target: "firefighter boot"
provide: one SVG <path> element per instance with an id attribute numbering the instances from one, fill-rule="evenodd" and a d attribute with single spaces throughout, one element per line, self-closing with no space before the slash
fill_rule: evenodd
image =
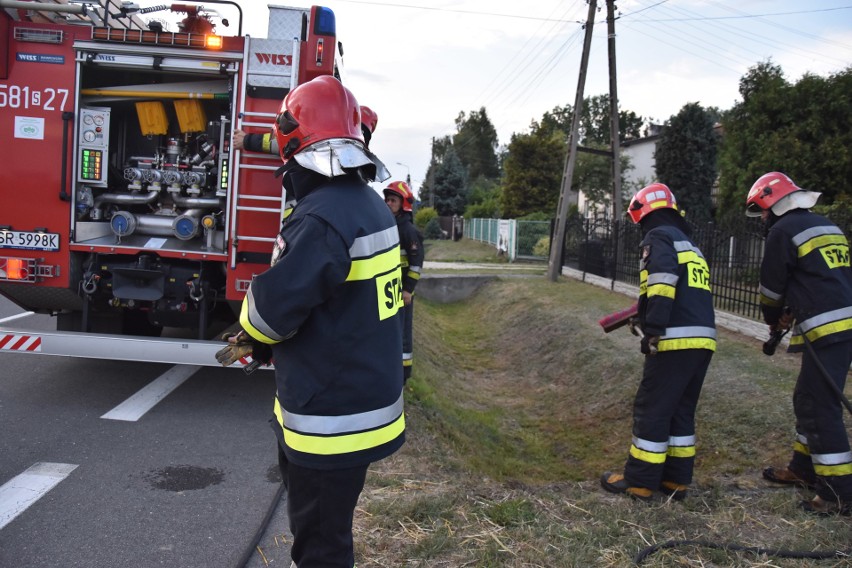
<path id="1" fill-rule="evenodd" d="M 675 501 L 681 501 L 685 499 L 687 495 L 688 486 L 669 481 L 661 481 L 660 491 Z"/>
<path id="2" fill-rule="evenodd" d="M 653 491 L 651 489 L 639 487 L 631 487 L 622 474 L 606 472 L 600 478 L 601 485 L 603 489 L 609 492 L 619 494 L 624 494 L 642 501 L 650 501 L 653 495 Z"/>
<path id="3" fill-rule="evenodd" d="M 782 468 L 768 467 L 762 471 L 763 478 L 771 482 L 784 485 L 795 485 L 807 489 L 814 490 L 816 486 L 816 480 L 813 476 L 801 475 L 787 467 Z"/>
<path id="4" fill-rule="evenodd" d="M 816 495 L 812 500 L 808 500 L 800 502 L 800 508 L 809 513 L 820 516 L 832 516 L 836 515 L 845 516 L 852 516 L 852 502 L 837 500 L 826 500 Z"/>

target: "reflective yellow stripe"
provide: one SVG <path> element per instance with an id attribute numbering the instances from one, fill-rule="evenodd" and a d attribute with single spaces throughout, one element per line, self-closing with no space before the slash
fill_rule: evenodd
<path id="1" fill-rule="evenodd" d="M 413 360 L 409 358 L 410 359 L 403 359 L 403 367 L 411 367 L 413 363 Z"/>
<path id="2" fill-rule="evenodd" d="M 818 248 L 829 245 L 848 245 L 845 236 L 841 235 L 832 234 L 830 235 L 823 235 L 809 240 L 798 247 L 798 257 L 800 258 Z"/>
<path id="3" fill-rule="evenodd" d="M 647 287 L 647 295 L 649 299 L 654 296 L 658 296 L 667 298 L 674 299 L 676 294 L 676 288 L 672 286 L 665 284 L 656 284 Z"/>
<path id="4" fill-rule="evenodd" d="M 262 150 L 267 153 L 271 153 L 271 134 L 267 133 L 263 135 L 262 140 Z"/>
<path id="5" fill-rule="evenodd" d="M 629 452 L 632 457 L 641 461 L 656 464 L 661 464 L 665 462 L 666 458 L 666 453 L 660 453 L 648 452 L 638 448 L 634 445 L 631 445 Z"/>
<path id="6" fill-rule="evenodd" d="M 263 343 L 270 344 L 278 343 L 281 339 L 274 339 L 269 337 L 252 324 L 249 318 L 249 297 L 248 295 L 243 299 L 239 320 L 240 324 L 245 331 L 253 338 Z"/>
<path id="7" fill-rule="evenodd" d="M 318 455 L 335 455 L 349 453 L 373 448 L 389 442 L 397 438 L 405 429 L 404 412 L 397 420 L 383 427 L 370 431 L 354 434 L 330 436 L 320 436 L 300 434 L 287 429 L 282 426 L 285 442 L 288 447 L 300 452 Z M 281 425 L 283 421 L 276 404 L 276 414 Z"/>
<path id="8" fill-rule="evenodd" d="M 676 447 L 670 446 L 667 452 L 668 456 L 679 458 L 690 458 L 696 456 L 696 450 L 694 446 Z"/>
<path id="9" fill-rule="evenodd" d="M 347 281 L 367 280 L 375 278 L 378 275 L 390 272 L 399 267 L 400 262 L 399 247 L 397 246 L 389 250 L 374 257 L 358 260 L 353 259 Z"/>
<path id="10" fill-rule="evenodd" d="M 806 445 L 801 442 L 797 440 L 793 444 L 793 451 L 809 456 L 810 454 L 809 449 Z"/>
<path id="11" fill-rule="evenodd" d="M 705 262 L 702 256 L 691 250 L 686 251 L 678 252 L 678 264 L 682 264 L 690 262 L 699 262 L 703 263 Z"/>
<path id="12" fill-rule="evenodd" d="M 770 298 L 764 294 L 760 294 L 759 299 L 760 304 L 772 307 L 777 307 L 782 306 L 783 302 L 782 300 L 777 300 Z"/>
<path id="13" fill-rule="evenodd" d="M 813 328 L 806 333 L 807 338 L 812 342 L 829 335 L 845 331 L 852 329 L 852 317 Z M 790 340 L 790 345 L 800 345 L 804 343 L 803 339 L 801 335 L 794 335 Z"/>
<path id="14" fill-rule="evenodd" d="M 420 273 L 409 270 L 407 274 L 408 277 L 413 279 L 415 280 L 419 280 L 421 276 Z"/>
<path id="15" fill-rule="evenodd" d="M 707 349 L 712 351 L 716 351 L 716 341 L 710 338 L 698 337 L 696 338 L 683 338 L 664 340 L 660 340 L 658 346 L 658 351 L 670 351 L 688 349 Z"/>
<path id="16" fill-rule="evenodd" d="M 835 465 L 822 465 L 814 463 L 814 467 L 815 473 L 820 476 L 837 476 L 852 475 L 852 464 L 847 463 Z"/>

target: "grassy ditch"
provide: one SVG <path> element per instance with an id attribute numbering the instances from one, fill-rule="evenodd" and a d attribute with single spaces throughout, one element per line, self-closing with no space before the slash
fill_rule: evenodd
<path id="1" fill-rule="evenodd" d="M 754 547 L 808 551 L 852 549 L 852 519 L 814 518 L 798 511 L 797 501 L 811 496 L 802 490 L 770 487 L 759 478 L 762 466 L 786 463 L 794 424 L 790 399 L 799 359 L 786 354 L 764 357 L 757 342 L 723 331 L 709 372 L 698 410 L 698 457 L 695 485 L 686 501 L 645 504 L 602 492 L 597 481 L 602 471 L 621 469 L 630 440 L 631 404 L 642 368 L 637 339 L 623 329 L 605 336 L 596 323 L 601 316 L 629 305 L 627 297 L 573 281 L 548 282 L 545 278 L 501 279 L 485 286 L 469 301 L 442 306 L 418 300 L 415 316 L 415 373 L 407 388 L 408 443 L 400 453 L 373 466 L 355 518 L 358 567 L 542 567 L 629 566 L 640 549 L 670 540 L 701 539 Z M 659 551 L 643 562 L 642 566 L 852 566 L 850 559 L 796 560 L 706 548 L 685 547 Z"/>

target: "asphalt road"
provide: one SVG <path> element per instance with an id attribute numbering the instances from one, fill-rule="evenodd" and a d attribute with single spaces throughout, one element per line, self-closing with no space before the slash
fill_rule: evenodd
<path id="1" fill-rule="evenodd" d="M 274 435 L 269 426 L 274 388 L 273 373 L 261 370 L 248 377 L 241 370 L 146 363 L 133 363 L 0 352 L 0 568 L 237 567 L 279 488 Z M 247 567 L 290 566 L 285 502 L 281 501 L 271 522 Z M 106 419 L 146 386 L 159 384 L 165 377 L 189 377 L 136 419 Z M 29 316 L 0 326 L 33 329 L 54 329 L 55 323 L 47 316 Z M 0 320 L 22 310 L 0 300 Z"/>

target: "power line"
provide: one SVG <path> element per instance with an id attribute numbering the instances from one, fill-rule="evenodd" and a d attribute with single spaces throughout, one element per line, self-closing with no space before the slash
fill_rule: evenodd
<path id="1" fill-rule="evenodd" d="M 422 10 L 465 14 L 481 16 L 488 16 L 543 21 L 550 21 L 546 18 L 513 14 L 507 14 L 470 10 L 463 10 L 446 8 L 442 8 L 431 6 L 424 6 L 403 4 L 374 2 L 366 0 L 337 0 L 338 2 L 354 4 L 359 4 L 372 5 L 386 7 L 415 9 Z M 574 23 L 583 23 L 574 21 Z"/>
<path id="2" fill-rule="evenodd" d="M 653 21 L 660 22 L 687 21 L 722 20 L 752 18 L 760 18 L 764 17 L 809 14 L 813 13 L 852 9 L 852 6 L 802 11 L 782 12 L 762 14 L 743 14 L 736 16 L 715 16 L 684 18 L 657 19 Z M 631 16 L 654 7 L 664 2 L 659 3 L 648 7 L 638 11 L 620 15 L 619 17 L 626 17 Z"/>

